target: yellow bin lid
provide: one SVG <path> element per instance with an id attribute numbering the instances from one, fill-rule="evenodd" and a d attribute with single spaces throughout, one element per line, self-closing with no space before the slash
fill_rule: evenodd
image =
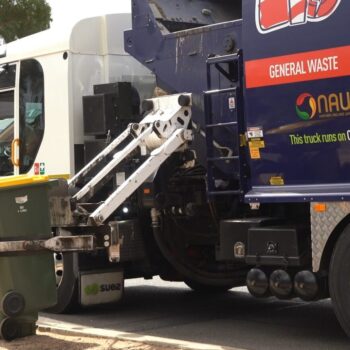
<path id="1" fill-rule="evenodd" d="M 37 175 L 33 176 L 25 175 L 18 175 L 16 176 L 12 176 L 0 177 L 0 188 L 11 187 L 23 185 L 27 185 L 41 183 L 50 181 L 49 180 L 49 176 L 43 176 Z"/>

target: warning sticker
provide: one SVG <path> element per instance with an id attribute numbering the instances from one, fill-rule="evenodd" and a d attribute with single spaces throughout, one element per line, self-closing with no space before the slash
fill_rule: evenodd
<path id="1" fill-rule="evenodd" d="M 39 175 L 40 171 L 40 163 L 35 163 L 34 166 L 34 175 Z"/>
<path id="2" fill-rule="evenodd" d="M 259 148 L 251 147 L 250 148 L 250 155 L 251 159 L 260 159 L 261 157 L 260 150 Z"/>
<path id="3" fill-rule="evenodd" d="M 274 176 L 276 177 L 271 177 L 270 180 L 270 185 L 273 186 L 284 186 L 285 183 L 283 177 L 279 176 Z"/>
<path id="4" fill-rule="evenodd" d="M 230 97 L 229 100 L 229 109 L 232 110 L 236 108 L 236 102 L 235 97 Z"/>
<path id="5" fill-rule="evenodd" d="M 265 147 L 264 135 L 262 127 L 251 127 L 247 129 L 246 135 L 250 152 L 251 159 L 261 159 L 261 154 L 260 149 L 266 148 Z"/>
<path id="6" fill-rule="evenodd" d="M 250 139 L 259 138 L 263 138 L 264 136 L 262 127 L 251 127 L 247 129 L 247 138 Z"/>
<path id="7" fill-rule="evenodd" d="M 40 172 L 40 175 L 44 175 L 45 173 L 45 163 L 40 163 L 40 170 L 39 168 Z"/>
<path id="8" fill-rule="evenodd" d="M 258 148 L 265 148 L 265 142 L 262 140 L 252 140 L 250 141 L 249 142 L 249 147 Z"/>

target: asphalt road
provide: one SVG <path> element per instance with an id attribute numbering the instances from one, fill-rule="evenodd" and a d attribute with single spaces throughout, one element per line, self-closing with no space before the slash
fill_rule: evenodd
<path id="1" fill-rule="evenodd" d="M 333 312 L 330 301 L 324 301 L 312 303 L 304 303 L 299 300 L 291 301 L 279 301 L 273 298 L 258 300 L 249 296 L 243 289 L 234 290 L 219 296 L 199 296 L 191 291 L 183 283 L 168 283 L 155 279 L 150 281 L 138 280 L 126 281 L 126 291 L 123 303 L 119 305 L 82 310 L 78 315 L 49 315 L 44 313 L 41 317 L 42 321 L 58 320 L 75 324 L 78 331 L 80 326 L 103 328 L 152 336 L 163 337 L 200 343 L 231 347 L 247 350 L 298 350 L 302 349 L 315 350 L 337 350 L 350 348 L 350 341 L 346 337 L 340 327 Z"/>

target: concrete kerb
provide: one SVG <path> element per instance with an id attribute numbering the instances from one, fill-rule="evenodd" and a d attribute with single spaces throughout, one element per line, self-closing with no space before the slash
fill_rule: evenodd
<path id="1" fill-rule="evenodd" d="M 42 332 L 49 332 L 61 335 L 80 336 L 115 339 L 118 340 L 129 341 L 160 347 L 177 350 L 179 349 L 186 350 L 243 350 L 243 349 L 207 344 L 198 343 L 173 339 L 160 337 L 143 335 L 132 333 L 96 328 L 81 327 L 80 325 L 59 323 L 55 324 L 51 324 L 39 323 L 38 330 Z"/>

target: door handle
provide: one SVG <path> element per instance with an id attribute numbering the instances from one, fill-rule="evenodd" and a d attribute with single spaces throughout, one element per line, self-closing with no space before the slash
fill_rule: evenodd
<path id="1" fill-rule="evenodd" d="M 20 143 L 20 139 L 18 138 L 17 138 L 13 140 L 11 146 L 11 161 L 14 167 L 15 166 L 19 166 L 20 164 L 20 162 L 19 155 L 16 159 L 16 150 L 17 146 L 19 148 Z"/>

